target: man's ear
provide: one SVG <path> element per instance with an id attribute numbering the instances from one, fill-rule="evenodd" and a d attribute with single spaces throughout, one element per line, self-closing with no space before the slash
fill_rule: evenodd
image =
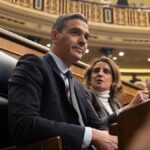
<path id="1" fill-rule="evenodd" d="M 54 30 L 52 30 L 51 35 L 51 40 L 54 44 L 55 43 L 58 37 L 59 33 L 58 31 Z"/>

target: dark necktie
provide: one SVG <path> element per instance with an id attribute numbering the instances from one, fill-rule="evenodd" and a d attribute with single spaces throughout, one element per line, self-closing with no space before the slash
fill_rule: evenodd
<path id="1" fill-rule="evenodd" d="M 77 100 L 74 89 L 74 80 L 72 78 L 72 73 L 69 71 L 68 70 L 65 74 L 65 75 L 67 78 L 69 82 L 69 89 L 68 89 L 70 93 L 70 98 L 72 106 L 74 107 L 78 114 L 79 120 L 81 126 L 85 126 L 84 125 L 81 114 Z"/>

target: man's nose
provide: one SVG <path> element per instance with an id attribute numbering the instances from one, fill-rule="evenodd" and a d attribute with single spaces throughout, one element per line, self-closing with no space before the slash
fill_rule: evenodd
<path id="1" fill-rule="evenodd" d="M 84 35 L 81 35 L 79 41 L 80 45 L 82 46 L 88 43 L 87 42 L 87 41 Z"/>

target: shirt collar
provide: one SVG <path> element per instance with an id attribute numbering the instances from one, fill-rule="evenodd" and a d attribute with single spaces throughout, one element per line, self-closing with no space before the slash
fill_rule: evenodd
<path id="1" fill-rule="evenodd" d="M 64 75 L 69 69 L 59 57 L 52 52 L 49 52 L 50 56 L 51 55 L 55 62 L 57 66 Z"/>

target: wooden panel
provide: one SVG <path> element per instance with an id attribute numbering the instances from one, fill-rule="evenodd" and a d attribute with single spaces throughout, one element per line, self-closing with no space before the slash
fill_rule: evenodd
<path id="1" fill-rule="evenodd" d="M 149 143 L 145 143 L 149 140 L 144 141 L 145 136 L 142 134 L 139 133 L 143 133 L 148 135 L 145 135 L 149 137 L 149 132 L 148 133 L 144 132 L 145 127 L 146 129 L 147 127 L 147 122 L 149 126 L 150 120 L 150 101 L 146 101 L 148 102 L 144 102 L 136 106 L 130 108 L 120 113 L 117 120 L 117 123 L 110 126 L 109 130 L 110 134 L 119 136 L 118 137 L 118 145 L 119 149 L 118 150 L 138 150 L 135 148 L 140 146 L 140 149 L 138 149 L 139 150 L 149 150 L 149 148 L 145 149 L 145 147 L 149 146 Z M 150 130 L 150 126 L 148 130 L 148 131 Z M 143 147 L 142 149 L 141 146 Z M 141 132 L 142 130 L 143 132 Z M 138 140 L 138 144 L 137 142 Z M 144 146 L 143 144 L 144 142 Z M 134 146 L 134 149 L 133 148 Z"/>
<path id="2" fill-rule="evenodd" d="M 138 131 L 143 125 L 144 123 L 148 118 L 147 118 L 150 113 L 150 101 L 147 102 L 142 104 L 141 104 L 126 111 L 121 113 L 120 114 L 118 118 L 118 134 L 119 146 L 119 150 L 128 150 L 128 147 L 131 142 Z M 139 144 L 138 142 L 137 144 Z"/>
<path id="3" fill-rule="evenodd" d="M 82 83 L 83 83 L 84 79 L 85 68 L 78 66 L 74 64 L 74 65 L 71 66 L 71 70 L 73 73 L 74 77 L 80 81 Z"/>
<path id="4" fill-rule="evenodd" d="M 119 100 L 122 106 L 124 106 L 131 102 L 132 99 L 139 90 L 141 90 L 141 88 L 131 83 L 124 81 L 122 81 L 123 89 L 122 88 L 122 93 L 120 95 Z"/>
<path id="5" fill-rule="evenodd" d="M 58 136 L 50 138 L 49 138 L 45 140 L 38 142 L 23 146 L 18 146 L 17 145 L 16 150 L 63 150 L 62 142 L 60 137 Z"/>
<path id="6" fill-rule="evenodd" d="M 58 136 L 56 137 L 50 138 L 45 140 L 42 142 L 43 146 L 43 149 L 41 150 L 63 150 L 62 142 L 60 137 Z"/>
<path id="7" fill-rule="evenodd" d="M 36 51 L 36 49 L 33 49 L 29 47 L 22 45 L 19 43 L 17 43 L 8 39 L 2 38 L 0 38 L 0 49 L 1 49 L 7 52 L 15 54 L 21 56 L 28 53 L 31 53 L 39 56 L 43 54 L 44 53 L 40 52 Z"/>
<path id="8" fill-rule="evenodd" d="M 76 65 L 73 65 L 71 68 L 72 72 L 75 72 L 76 75 L 83 77 L 85 72 L 85 68 L 82 68 Z"/>

